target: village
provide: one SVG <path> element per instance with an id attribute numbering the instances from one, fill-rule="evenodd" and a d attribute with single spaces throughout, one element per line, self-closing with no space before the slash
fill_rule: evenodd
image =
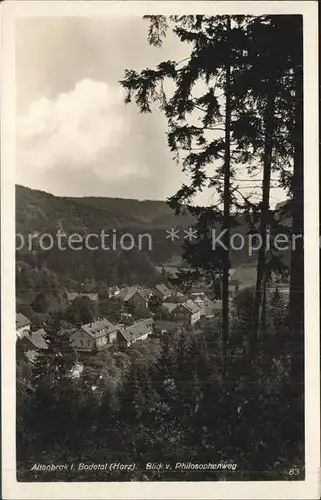
<path id="1" fill-rule="evenodd" d="M 114 321 L 106 315 L 97 314 L 90 322 L 70 325 L 70 343 L 78 360 L 95 352 L 110 348 L 116 345 L 128 348 L 135 343 L 144 341 L 150 337 L 158 338 L 164 334 L 170 334 L 180 329 L 188 329 L 196 333 L 205 325 L 210 325 L 220 329 L 222 312 L 222 302 L 220 298 L 213 299 L 213 293 L 209 287 L 202 282 L 195 282 L 189 291 L 184 293 L 176 286 L 171 285 L 166 279 L 166 283 L 161 281 L 153 287 L 148 287 L 140 285 L 130 286 L 108 286 L 108 299 L 119 306 L 119 321 Z M 38 326 L 34 325 L 24 313 L 16 312 L 16 340 L 18 350 L 33 364 L 39 351 L 44 351 L 48 348 L 46 338 L 46 325 Z M 72 308 L 80 298 L 84 299 L 99 311 L 99 305 L 102 298 L 96 293 L 79 292 L 66 290 L 65 295 L 66 303 Z M 235 269 L 230 269 L 229 296 L 230 301 L 229 314 L 233 318 L 234 310 L 234 300 L 239 290 L 243 288 L 235 277 Z M 287 303 L 289 299 L 289 287 L 272 282 L 267 289 L 267 295 L 271 296 L 276 289 Z"/>
<path id="2" fill-rule="evenodd" d="M 114 286 L 109 288 L 109 299 L 118 301 L 122 311 L 120 315 L 121 321 L 115 325 L 108 317 L 97 317 L 89 323 L 73 327 L 70 331 L 70 342 L 79 359 L 84 354 L 92 353 L 94 349 L 100 350 L 106 349 L 116 344 L 125 347 L 129 347 L 138 341 L 143 341 L 152 336 L 157 336 L 177 330 L 179 326 L 197 329 L 199 325 L 205 322 L 220 322 L 222 306 L 221 300 L 213 300 L 209 298 L 209 292 L 203 291 L 192 291 L 186 294 L 173 287 L 161 282 L 152 288 L 146 288 L 138 285 L 122 287 Z M 20 352 L 23 351 L 28 360 L 33 363 L 39 351 L 43 351 L 47 349 L 45 326 L 36 329 L 30 320 L 20 312 L 16 312 L 16 339 Z M 98 293 L 90 293 L 66 291 L 67 304 L 72 305 L 74 301 L 81 297 L 85 297 L 94 304 L 98 304 L 100 299 Z M 231 291 L 235 289 L 235 285 L 231 285 Z"/>

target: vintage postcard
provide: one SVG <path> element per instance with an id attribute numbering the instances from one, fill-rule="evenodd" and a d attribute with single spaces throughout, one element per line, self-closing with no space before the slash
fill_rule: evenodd
<path id="1" fill-rule="evenodd" d="M 1 4 L 1 65 L 2 381 L 2 496 L 7 500 L 28 499 L 317 499 L 320 495 L 319 341 L 318 14 L 316 1 L 183 2 L 153 1 L 6 1 Z"/>

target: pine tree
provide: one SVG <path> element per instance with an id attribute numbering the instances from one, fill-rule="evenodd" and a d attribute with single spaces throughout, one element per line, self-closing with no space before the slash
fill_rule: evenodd
<path id="1" fill-rule="evenodd" d="M 276 184 L 295 194 L 296 218 L 302 222 L 302 195 L 300 200 L 299 180 L 303 176 L 295 174 L 292 184 L 293 157 L 297 156 L 295 172 L 299 172 L 300 144 L 294 137 L 300 137 L 298 115 L 294 120 L 295 102 L 300 78 L 295 78 L 299 71 L 298 22 L 296 15 L 285 20 L 280 16 L 261 16 L 255 17 L 233 16 L 228 30 L 227 17 L 187 16 L 149 16 L 150 25 L 149 40 L 151 44 L 160 45 L 170 26 L 180 40 L 191 45 L 190 57 L 179 62 L 169 61 L 161 62 L 155 70 L 147 69 L 140 72 L 126 71 L 125 78 L 121 83 L 128 92 L 126 102 L 130 102 L 133 94 L 141 112 L 152 112 L 152 102 L 157 102 L 168 121 L 168 144 L 176 159 L 190 175 L 190 181 L 168 200 L 177 213 L 187 206 L 197 220 L 198 240 L 185 245 L 183 256 L 193 268 L 184 278 L 207 280 L 218 293 L 218 282 L 224 297 L 224 318 L 222 332 L 225 347 L 228 336 L 227 291 L 228 251 L 218 248 L 214 251 L 211 245 L 211 231 L 226 228 L 225 242 L 230 228 L 237 224 L 236 213 L 241 211 L 254 221 L 253 230 L 258 231 L 262 242 L 258 257 L 254 323 L 251 333 L 251 347 L 254 348 L 265 329 L 266 286 L 278 256 L 271 258 L 265 252 L 266 235 L 268 227 L 275 227 L 276 221 L 270 207 L 270 196 L 272 173 Z M 262 172 L 262 199 L 258 204 L 240 190 L 235 174 L 245 167 L 255 175 Z M 191 206 L 195 194 L 209 185 L 218 200 L 207 208 Z M 166 95 L 165 83 L 168 79 L 174 84 L 175 90 L 171 96 Z M 292 290 L 297 289 L 299 281 L 292 266 Z M 193 91 L 199 82 L 205 90 L 197 97 Z M 302 262 L 302 250 L 298 249 L 291 262 L 298 258 Z M 225 107 L 219 94 L 223 92 L 228 97 Z M 229 107 L 232 113 L 229 132 Z M 290 38 L 286 29 L 289 24 L 291 32 Z M 293 155 L 295 143 L 297 154 Z M 230 138 L 231 150 L 227 146 Z M 297 96 L 297 104 L 301 102 Z"/>
<path id="2" fill-rule="evenodd" d="M 130 102 L 133 94 L 141 112 L 151 112 L 151 102 L 157 100 L 168 121 L 168 144 L 177 161 L 181 161 L 184 169 L 190 172 L 190 184 L 182 186 L 180 190 L 169 199 L 169 204 L 178 213 L 187 206 L 197 220 L 195 227 L 199 236 L 199 240 L 191 244 L 186 243 L 183 257 L 192 265 L 192 272 L 186 272 L 181 281 L 187 282 L 191 279 L 206 279 L 215 290 L 219 281 L 223 303 L 223 317 L 222 332 L 225 345 L 228 339 L 229 319 L 229 251 L 220 247 L 213 250 L 211 242 L 213 229 L 223 229 L 225 233 L 225 242 L 229 248 L 229 230 L 234 221 L 231 215 L 231 199 L 233 172 L 231 165 L 231 116 L 233 105 L 231 81 L 240 63 L 244 36 L 244 20 L 242 16 L 235 17 L 225 16 L 220 17 L 194 16 L 172 17 L 168 20 L 162 16 L 147 16 L 150 22 L 149 40 L 151 44 L 160 45 L 162 38 L 171 24 L 179 39 L 192 45 L 190 57 L 180 62 L 168 61 L 160 63 L 155 70 L 146 69 L 139 74 L 134 71 L 125 71 L 125 78 L 121 83 L 128 92 L 126 102 Z M 207 207 L 192 207 L 190 203 L 194 196 L 206 186 L 211 187 L 218 200 L 219 208 L 214 203 Z M 164 83 L 167 79 L 172 80 L 176 88 L 172 96 L 168 97 L 164 89 Z M 194 96 L 193 89 L 198 84 L 205 87 L 201 96 Z M 225 96 L 225 106 L 219 96 L 222 92 Z"/>
<path id="3" fill-rule="evenodd" d="M 286 329 L 287 309 L 287 305 L 282 296 L 278 288 L 276 287 L 270 299 L 269 304 L 269 315 L 271 316 L 271 320 L 273 329 L 273 335 L 284 335 L 284 330 Z"/>
<path id="4" fill-rule="evenodd" d="M 261 160 L 263 164 L 262 201 L 258 204 L 248 204 L 254 213 L 255 222 L 259 224 L 259 233 L 262 240 L 262 244 L 258 258 L 255 304 L 256 317 L 252 337 L 252 345 L 264 331 L 264 296 L 266 296 L 266 284 L 273 265 L 278 261 L 275 257 L 269 262 L 265 251 L 266 233 L 267 228 L 276 226 L 277 222 L 269 206 L 272 172 L 279 175 L 278 185 L 289 191 L 291 187 L 294 151 L 293 133 L 295 84 L 294 78 L 296 59 L 300 60 L 299 49 L 289 40 L 297 40 L 298 32 L 298 16 L 293 16 L 285 20 L 280 16 L 264 16 L 249 20 L 247 31 L 248 38 L 247 63 L 238 75 L 238 82 L 237 89 L 242 97 L 241 102 L 243 108 L 240 112 L 242 119 L 235 123 L 236 130 L 234 132 L 239 138 L 242 145 L 250 148 L 256 161 Z M 242 123 L 248 123 L 248 131 L 244 134 Z M 247 87 L 241 83 L 246 75 Z"/>
<path id="5" fill-rule="evenodd" d="M 55 435 L 57 440 L 65 439 L 73 426 L 75 406 L 77 398 L 76 391 L 71 375 L 71 370 L 74 366 L 75 362 L 75 355 L 70 342 L 70 330 L 66 328 L 66 324 L 53 323 L 45 327 L 45 338 L 47 345 L 47 349 L 40 351 L 37 355 L 30 377 L 30 384 L 33 390 L 33 394 L 30 412 L 31 412 L 31 424 L 35 432 L 40 434 L 45 442 L 52 440 Z M 42 422 L 41 426 L 39 431 L 39 422 Z"/>

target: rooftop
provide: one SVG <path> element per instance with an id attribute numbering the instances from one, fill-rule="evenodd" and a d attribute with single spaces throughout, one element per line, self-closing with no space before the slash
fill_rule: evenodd
<path id="1" fill-rule="evenodd" d="M 22 328 L 22 327 L 30 325 L 31 323 L 28 318 L 21 313 L 16 313 L 16 329 Z"/>
<path id="2" fill-rule="evenodd" d="M 119 325 L 115 325 L 111 323 L 108 319 L 104 318 L 102 318 L 92 322 L 81 326 L 81 329 L 88 333 L 91 337 L 95 338 L 99 338 L 99 337 L 116 330 L 119 328 Z"/>
<path id="3" fill-rule="evenodd" d="M 44 329 L 40 329 L 32 333 L 27 337 L 33 345 L 39 349 L 48 349 L 48 347 L 46 339 L 46 333 Z"/>
<path id="4" fill-rule="evenodd" d="M 147 294 L 145 291 L 140 289 L 140 288 L 133 286 L 131 287 L 127 287 L 121 290 L 117 297 L 125 302 L 126 302 L 137 293 L 145 300 L 147 300 L 148 299 Z"/>
<path id="5" fill-rule="evenodd" d="M 200 307 L 191 300 L 190 299 L 180 305 L 182 306 L 189 310 L 192 314 L 196 313 L 200 311 Z"/>
<path id="6" fill-rule="evenodd" d="M 150 329 L 153 328 L 154 324 L 154 320 L 151 318 L 149 318 L 138 322 L 131 325 L 126 328 L 127 332 L 134 338 L 137 339 L 150 332 Z"/>
<path id="7" fill-rule="evenodd" d="M 127 342 L 132 342 L 133 340 L 137 340 L 150 332 L 154 325 L 154 320 L 150 318 L 143 320 L 133 324 L 121 330 L 120 332 Z"/>
<path id="8" fill-rule="evenodd" d="M 163 296 L 171 295 L 172 293 L 172 291 L 164 284 L 163 283 L 155 285 L 155 289 L 160 292 Z"/>

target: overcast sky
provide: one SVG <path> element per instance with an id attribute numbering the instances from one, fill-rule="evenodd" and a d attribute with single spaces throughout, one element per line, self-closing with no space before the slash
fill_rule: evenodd
<path id="1" fill-rule="evenodd" d="M 147 199 L 164 199 L 175 193 L 185 178 L 179 166 L 173 160 L 166 143 L 166 122 L 156 107 L 152 114 L 142 115 L 135 104 L 124 105 L 124 92 L 118 82 L 123 78 L 125 68 L 138 70 L 154 66 L 163 60 L 173 59 L 179 60 L 187 56 L 187 47 L 170 34 L 161 48 L 150 47 L 147 42 L 148 22 L 140 18 L 116 18 L 112 19 L 84 18 L 48 18 L 19 19 L 16 23 L 17 158 L 16 173 L 19 184 L 65 196 L 105 196 Z M 206 192 L 197 200 L 206 204 L 212 193 Z M 274 200 L 280 199 L 280 193 L 273 192 Z"/>

